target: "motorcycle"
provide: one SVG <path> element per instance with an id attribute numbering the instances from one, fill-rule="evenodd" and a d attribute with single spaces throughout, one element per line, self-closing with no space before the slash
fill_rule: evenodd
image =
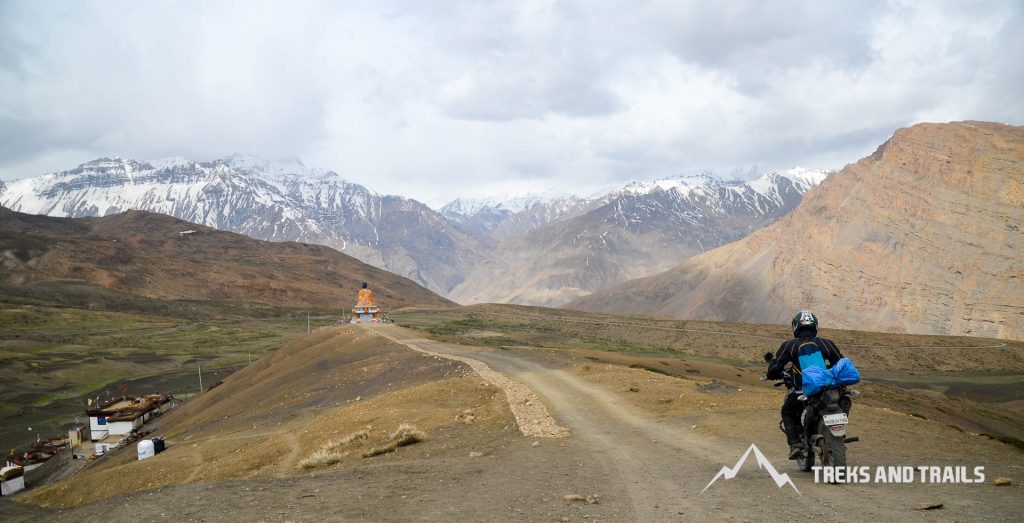
<path id="1" fill-rule="evenodd" d="M 850 389 L 843 385 L 825 387 L 820 393 L 809 397 L 798 391 L 798 400 L 805 404 L 801 416 L 802 432 L 801 437 L 805 451 L 796 461 L 801 471 L 811 471 L 816 460 L 823 466 L 845 467 L 847 463 L 846 444 L 859 441 L 859 437 L 851 437 L 847 435 L 849 415 L 852 405 L 852 397 L 861 394 L 857 391 Z M 776 380 L 775 387 L 784 385 L 792 391 L 794 383 L 789 370 L 783 373 L 783 380 Z M 768 365 L 774 360 L 774 354 L 769 352 L 763 356 Z M 780 420 L 779 427 L 785 433 L 784 423 Z"/>

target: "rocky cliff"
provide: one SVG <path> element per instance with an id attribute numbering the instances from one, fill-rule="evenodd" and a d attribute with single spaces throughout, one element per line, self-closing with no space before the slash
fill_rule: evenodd
<path id="1" fill-rule="evenodd" d="M 819 313 L 825 326 L 911 333 L 973 335 L 1024 340 L 1024 131 L 1024 127 L 981 122 L 961 122 L 946 124 L 922 124 L 899 130 L 873 154 L 833 175 L 807 195 L 792 214 L 745 239 L 698 256 L 669 271 L 587 296 L 568 305 L 582 310 L 627 313 L 655 313 L 681 318 L 749 322 L 786 322 L 797 309 L 810 308 Z"/>

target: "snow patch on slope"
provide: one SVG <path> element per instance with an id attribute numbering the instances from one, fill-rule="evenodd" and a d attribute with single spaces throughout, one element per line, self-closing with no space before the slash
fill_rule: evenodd
<path id="1" fill-rule="evenodd" d="M 515 214 L 539 205 L 553 203 L 566 199 L 577 198 L 566 193 L 554 191 L 537 193 L 511 193 L 475 198 L 457 198 L 442 206 L 438 211 L 446 217 L 455 221 L 464 221 L 482 212 L 489 212 L 501 214 Z"/>

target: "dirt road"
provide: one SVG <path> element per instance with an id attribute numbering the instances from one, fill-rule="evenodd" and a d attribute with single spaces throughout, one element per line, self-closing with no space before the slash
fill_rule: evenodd
<path id="1" fill-rule="evenodd" d="M 289 401 L 289 391 L 297 382 L 310 383 L 315 393 L 298 392 L 295 405 L 331 400 L 348 416 L 377 400 L 393 406 L 360 414 L 376 416 L 389 428 L 412 417 L 442 416 L 450 425 L 429 432 L 427 441 L 384 456 L 313 471 L 302 470 L 295 462 L 330 436 L 333 424 L 352 424 L 341 416 L 307 417 L 300 430 L 278 434 L 294 410 L 259 401 L 259 409 L 235 413 L 209 396 L 197 439 L 208 433 L 217 447 L 197 454 L 192 432 L 182 432 L 169 451 L 138 466 L 128 458 L 120 470 L 128 478 L 149 466 L 180 463 L 185 475 L 202 469 L 203 477 L 184 478 L 185 483 L 138 490 L 56 511 L 0 499 L 0 512 L 5 520 L 81 521 L 102 518 L 115 521 L 703 521 L 853 521 L 1018 520 L 1024 511 L 1021 483 L 1024 473 L 1024 454 L 1012 447 L 927 420 L 858 404 L 851 415 L 851 428 L 863 441 L 850 447 L 850 464 L 872 467 L 892 465 L 985 466 L 987 482 L 973 485 L 877 484 L 826 485 L 786 461 L 782 434 L 777 430 L 779 390 L 711 381 L 696 374 L 689 380 L 622 365 L 596 362 L 581 352 L 523 348 L 503 350 L 425 340 L 421 333 L 392 326 L 367 326 L 363 330 L 335 329 L 314 334 L 307 348 L 282 350 L 228 381 L 215 391 L 239 390 Z M 283 422 L 249 434 L 254 441 L 239 452 L 269 444 L 277 461 L 271 474 L 224 475 L 225 463 L 234 459 L 230 427 L 252 427 L 250 420 L 231 421 L 242 415 Z M 778 487 L 751 457 L 732 480 L 721 479 L 702 492 L 723 466 L 734 466 L 753 442 L 780 473 L 788 473 L 799 492 L 787 485 Z M 396 414 L 395 408 L 416 398 L 395 402 L 399 381 L 415 375 L 434 391 L 415 413 Z M 512 401 L 538 402 L 544 409 L 506 409 L 492 384 L 504 380 L 521 386 Z M 458 416 L 478 406 L 476 412 L 492 411 L 488 421 L 463 423 Z M 382 361 L 394 370 L 375 378 L 359 378 Z M 1015 478 L 1013 487 L 995 487 L 990 483 L 997 475 Z M 925 512 L 913 510 L 920 503 L 943 503 L 944 509 Z M 521 424 L 549 427 L 545 435 L 516 429 Z M 243 399 L 225 395 L 224 403 Z M 359 394 L 364 400 L 344 404 Z"/>
<path id="2" fill-rule="evenodd" d="M 629 519 L 647 521 L 682 519 L 803 519 L 809 515 L 819 519 L 892 520 L 918 517 L 925 521 L 938 518 L 969 519 L 984 517 L 1016 519 L 1024 508 L 1019 487 L 1013 487 L 1016 498 L 990 485 L 831 485 L 815 483 L 811 475 L 799 472 L 782 454 L 782 433 L 765 433 L 765 420 L 772 426 L 774 413 L 766 413 L 767 420 L 730 419 L 724 415 L 716 422 L 727 428 L 728 438 L 706 436 L 692 429 L 685 419 L 655 419 L 617 393 L 583 379 L 565 367 L 566 363 L 541 351 L 505 351 L 436 342 L 395 326 L 375 327 L 377 333 L 416 349 L 474 359 L 528 386 L 541 398 L 557 421 L 569 428 L 586 453 L 584 457 L 602 462 L 611 472 L 605 485 L 625 494 Z M 780 472 L 788 472 L 801 493 L 794 492 L 789 486 L 777 487 L 765 471 L 758 471 L 750 458 L 739 477 L 713 485 L 704 495 L 700 492 L 723 465 L 733 466 L 751 442 L 756 443 Z M 923 512 L 912 510 L 913 500 L 945 499 L 948 507 L 954 496 L 969 512 Z M 1018 469 L 1024 461 L 1019 451 L 995 448 L 997 454 L 1002 450 Z M 853 459 L 871 454 L 872 448 L 852 450 Z M 951 456 L 937 456 L 936 464 L 945 465 Z M 923 457 L 914 454 L 906 464 L 918 464 Z M 873 439 L 865 436 L 868 448 Z M 963 463 L 974 466 L 969 457 Z M 908 449 L 917 443 L 907 441 Z"/>

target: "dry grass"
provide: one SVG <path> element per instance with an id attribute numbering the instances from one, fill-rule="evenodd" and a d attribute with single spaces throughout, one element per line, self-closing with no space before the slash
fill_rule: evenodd
<path id="1" fill-rule="evenodd" d="M 302 460 L 299 464 L 306 469 L 312 469 L 332 465 L 341 461 L 348 453 L 342 453 L 324 448 L 316 451 Z"/>
<path id="2" fill-rule="evenodd" d="M 347 445 L 351 444 L 355 442 L 362 441 L 368 439 L 369 433 L 365 430 L 361 430 L 348 435 L 338 442 L 334 442 L 329 444 L 332 450 L 338 447 Z"/>
<path id="3" fill-rule="evenodd" d="M 402 424 L 398 428 L 391 436 L 391 440 L 396 442 L 399 447 L 408 445 L 424 441 L 426 437 L 425 433 L 419 430 L 414 426 L 406 424 Z"/>
<path id="4" fill-rule="evenodd" d="M 350 451 L 344 450 L 338 450 L 344 447 L 367 440 L 369 435 L 367 431 L 363 430 L 352 433 L 338 441 L 331 441 L 326 444 L 320 449 L 314 452 L 301 461 L 300 464 L 304 469 L 310 469 L 333 465 L 339 462 L 350 454 Z"/>
<path id="5" fill-rule="evenodd" d="M 367 458 L 395 451 L 399 447 L 411 445 L 426 440 L 426 435 L 415 427 L 407 424 L 402 424 L 398 428 L 390 437 L 387 442 L 382 445 L 374 447 L 363 452 L 362 457 Z"/>
<path id="6" fill-rule="evenodd" d="M 369 434 L 365 429 L 348 435 L 340 440 L 328 442 L 322 447 L 308 456 L 299 463 L 304 469 L 313 469 L 332 465 L 340 462 L 351 454 L 353 449 L 346 448 L 361 446 L 369 439 Z M 365 450 L 361 453 L 362 458 L 367 458 L 395 451 L 399 447 L 410 445 L 426 440 L 426 436 L 424 432 L 409 424 L 401 424 L 383 443 Z"/>

